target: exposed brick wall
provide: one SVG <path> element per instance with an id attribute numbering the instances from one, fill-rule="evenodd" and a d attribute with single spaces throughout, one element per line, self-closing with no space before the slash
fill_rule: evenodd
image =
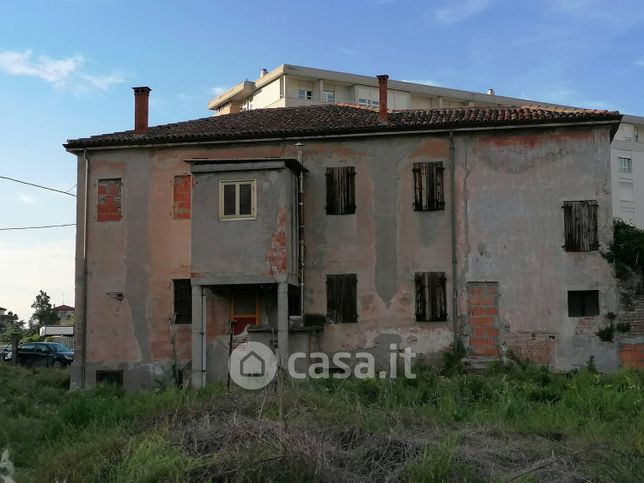
<path id="1" fill-rule="evenodd" d="M 98 191 L 97 204 L 97 222 L 117 221 L 121 220 L 122 216 L 121 205 L 121 179 L 100 179 L 97 184 Z"/>
<path id="2" fill-rule="evenodd" d="M 174 177 L 173 198 L 174 202 L 173 209 L 173 219 L 189 219 L 191 216 L 191 185 L 192 181 L 190 175 L 179 175 Z"/>
<path id="3" fill-rule="evenodd" d="M 550 334 L 523 332 L 510 332 L 508 339 L 509 349 L 517 356 L 522 359 L 530 361 L 537 364 L 549 364 L 553 361 L 556 345 L 555 336 Z"/>
<path id="4" fill-rule="evenodd" d="M 644 342 L 640 343 L 625 343 L 620 346 L 619 356 L 623 366 L 630 368 L 644 369 Z"/>
<path id="5" fill-rule="evenodd" d="M 273 276 L 279 273 L 286 273 L 288 268 L 287 247 L 287 234 L 286 229 L 287 222 L 286 211 L 284 208 L 280 208 L 278 214 L 277 227 L 272 236 L 271 246 L 267 253 L 265 258 L 267 266 L 265 274 L 267 276 Z"/>
<path id="6" fill-rule="evenodd" d="M 469 337 L 470 352 L 474 356 L 496 356 L 500 355 L 499 344 L 498 296 L 498 284 L 492 282 L 487 283 L 467 283 L 468 305 Z"/>

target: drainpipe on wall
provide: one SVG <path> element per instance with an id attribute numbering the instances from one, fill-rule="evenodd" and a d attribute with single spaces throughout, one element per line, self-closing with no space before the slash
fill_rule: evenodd
<path id="1" fill-rule="evenodd" d="M 454 133 L 450 128 L 449 137 L 449 152 L 450 174 L 450 206 L 451 228 L 451 241 L 452 263 L 452 309 L 454 341 L 455 345 L 460 341 L 460 328 L 458 312 L 457 268 L 456 239 L 456 204 L 455 206 L 456 197 L 455 190 L 456 186 L 455 177 L 455 158 Z"/>
<path id="2" fill-rule="evenodd" d="M 303 201 L 304 189 L 303 185 L 304 173 L 303 169 L 301 169 L 298 175 L 299 190 L 298 197 L 298 229 L 299 245 L 298 250 L 299 274 L 300 302 L 300 313 L 303 322 L 304 314 L 304 281 L 305 253 L 304 230 L 304 205 Z M 303 143 L 298 143 L 295 145 L 297 148 L 297 160 L 303 167 Z"/>
<path id="3" fill-rule="evenodd" d="M 82 390 L 86 387 L 86 358 L 87 336 L 87 329 L 88 273 L 88 217 L 89 174 L 90 170 L 89 161 L 86 150 L 83 150 L 83 157 L 85 161 L 84 191 L 83 234 L 83 292 L 82 305 L 83 303 L 81 326 L 81 365 L 80 386 Z"/>

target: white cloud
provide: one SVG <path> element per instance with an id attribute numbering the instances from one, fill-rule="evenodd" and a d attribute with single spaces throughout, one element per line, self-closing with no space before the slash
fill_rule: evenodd
<path id="1" fill-rule="evenodd" d="M 0 70 L 15 76 L 25 76 L 38 78 L 52 84 L 55 88 L 77 92 L 83 92 L 93 88 L 97 88 L 103 91 L 107 91 L 113 85 L 123 81 L 123 77 L 116 73 L 105 75 L 96 75 L 81 71 L 86 59 L 79 54 L 59 59 L 53 59 L 44 55 L 36 56 L 29 50 L 22 52 L 6 50 L 8 51 L 0 51 Z"/>
<path id="2" fill-rule="evenodd" d="M 86 80 L 90 84 L 102 90 L 107 91 L 113 85 L 121 83 L 124 81 L 123 76 L 117 73 L 113 73 L 106 75 L 98 75 L 98 76 L 86 74 L 82 75 L 82 78 Z"/>
<path id="3" fill-rule="evenodd" d="M 222 94 L 228 90 L 229 89 L 228 87 L 220 86 L 212 86 L 214 87 L 210 88 L 210 93 L 214 96 L 218 96 Z"/>
<path id="4" fill-rule="evenodd" d="M 26 204 L 35 204 L 35 200 L 34 198 L 24 194 L 20 194 L 18 198 L 20 201 Z"/>
<path id="5" fill-rule="evenodd" d="M 433 16 L 436 21 L 446 24 L 451 24 L 459 22 L 481 12 L 489 7 L 492 1 L 493 0 L 449 0 L 441 7 L 433 11 Z"/>
<path id="6" fill-rule="evenodd" d="M 0 52 L 0 69 L 12 75 L 21 75 L 41 78 L 46 81 L 54 84 L 65 80 L 83 64 L 84 60 L 82 56 L 76 55 L 57 60 L 45 56 L 33 57 L 32 52 L 28 50 L 24 52 L 8 51 Z"/>

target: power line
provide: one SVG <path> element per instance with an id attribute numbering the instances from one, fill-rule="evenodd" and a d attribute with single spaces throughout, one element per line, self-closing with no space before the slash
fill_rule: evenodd
<path id="1" fill-rule="evenodd" d="M 5 176 L 0 176 L 0 179 L 10 180 L 11 181 L 31 186 L 51 191 L 63 194 L 74 197 L 77 195 L 67 192 L 74 188 L 72 188 L 68 191 L 64 191 L 48 187 L 33 183 L 20 180 Z"/>
<path id="2" fill-rule="evenodd" d="M 73 223 L 69 223 L 71 224 L 64 224 L 46 225 L 34 226 L 12 227 L 8 227 L 0 228 L 0 231 L 21 230 L 36 229 L 42 229 L 55 228 L 75 226 L 77 224 Z"/>

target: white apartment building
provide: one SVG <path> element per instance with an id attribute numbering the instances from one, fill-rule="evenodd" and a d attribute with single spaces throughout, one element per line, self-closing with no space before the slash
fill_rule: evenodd
<path id="1" fill-rule="evenodd" d="M 245 80 L 210 101 L 207 107 L 219 115 L 255 109 L 285 107 L 329 103 L 349 103 L 375 108 L 379 106 L 378 80 L 374 77 L 284 64 L 270 71 L 262 69 L 258 78 L 253 81 Z M 625 115 L 611 146 L 611 156 L 613 216 L 630 221 L 640 228 L 644 228 L 644 117 Z M 552 106 L 560 106 L 556 104 L 495 95 L 493 88 L 484 93 L 466 91 L 393 80 L 388 81 L 388 107 L 393 110 L 451 108 L 474 106 L 491 106 L 536 104 Z"/>

